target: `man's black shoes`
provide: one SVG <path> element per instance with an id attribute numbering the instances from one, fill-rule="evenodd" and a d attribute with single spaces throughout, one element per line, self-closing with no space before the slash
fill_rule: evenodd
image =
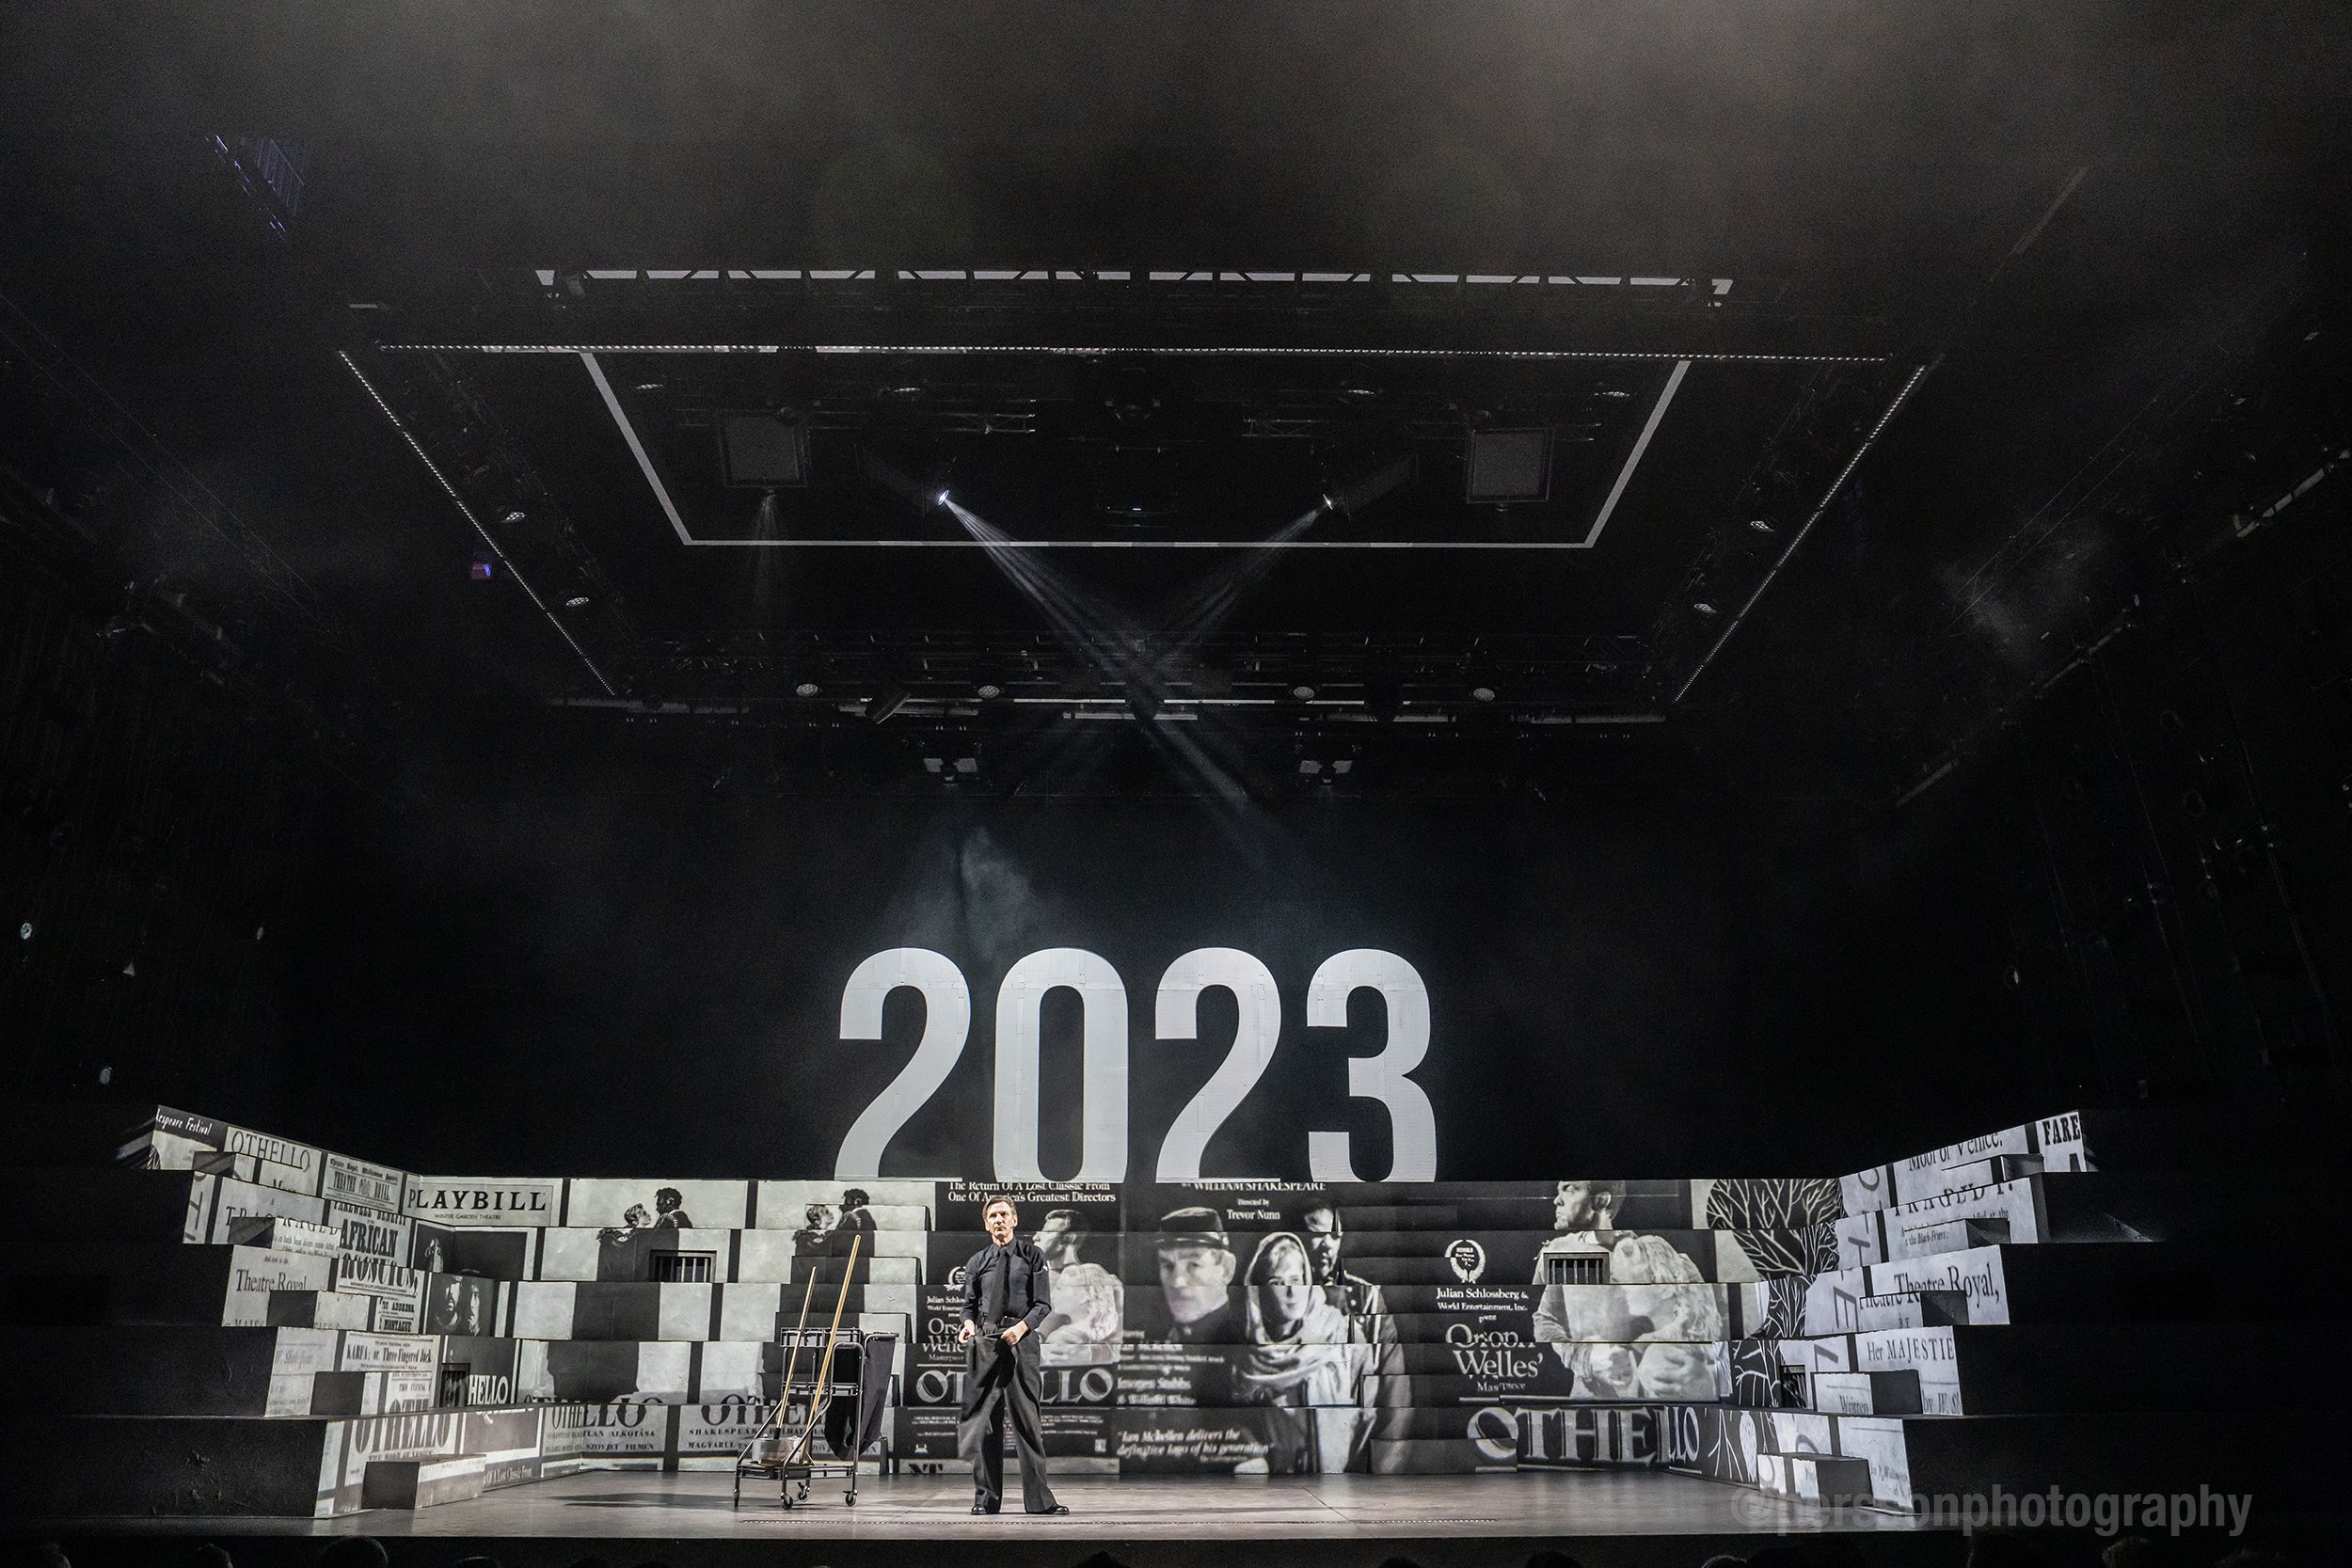
<path id="1" fill-rule="evenodd" d="M 1071 1512 L 1066 1505 L 1056 1503 L 1047 1509 L 1035 1512 L 1041 1516 L 1048 1515 L 1067 1515 Z"/>

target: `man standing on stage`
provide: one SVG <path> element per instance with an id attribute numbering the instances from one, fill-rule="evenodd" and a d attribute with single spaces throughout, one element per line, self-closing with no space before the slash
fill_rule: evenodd
<path id="1" fill-rule="evenodd" d="M 1034 1514 L 1066 1514 L 1069 1509 L 1056 1500 L 1046 1481 L 1041 1423 L 1041 1365 L 1035 1331 L 1051 1310 L 1050 1268 L 1036 1243 L 1017 1238 L 1017 1212 L 1009 1199 L 997 1196 L 983 1208 L 983 1222 L 991 1241 L 965 1264 L 960 1343 L 966 1347 L 965 1394 L 959 1420 L 959 1448 L 973 1465 L 976 1492 L 972 1513 L 997 1513 L 1003 1497 L 1003 1432 L 1009 1414 L 1019 1451 L 1025 1512 Z"/>

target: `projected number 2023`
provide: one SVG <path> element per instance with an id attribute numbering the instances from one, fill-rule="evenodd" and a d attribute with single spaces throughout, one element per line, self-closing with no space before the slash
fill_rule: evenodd
<path id="1" fill-rule="evenodd" d="M 1052 948 L 1023 957 L 1005 975 L 996 998 L 993 1139 L 994 1177 L 1003 1181 L 1123 1180 L 1128 1167 L 1129 995 L 1109 962 L 1082 948 Z M 838 1153 L 836 1176 L 843 1180 L 877 1179 L 887 1143 L 940 1087 L 960 1060 L 970 1032 L 973 1002 L 965 977 L 953 960 L 927 948 L 896 948 L 870 956 L 853 971 L 842 997 L 840 1036 L 845 1040 L 880 1040 L 885 998 L 901 987 L 920 993 L 926 1009 L 923 1033 L 911 1059 L 852 1124 Z M 1256 957 L 1233 948 L 1207 947 L 1186 953 L 1168 967 L 1155 994 L 1155 1036 L 1163 1041 L 1198 1039 L 1200 994 L 1220 988 L 1234 996 L 1239 1015 L 1234 1039 L 1223 1061 L 1176 1118 L 1160 1148 L 1155 1174 L 1159 1181 L 1201 1180 L 1201 1157 L 1212 1136 L 1247 1097 L 1275 1054 L 1282 1009 L 1274 976 Z M 1403 958 L 1374 948 L 1334 954 L 1317 968 L 1307 990 L 1307 1026 L 1341 1029 L 1353 993 L 1372 990 L 1385 1001 L 1388 1036 L 1378 1055 L 1349 1058 L 1348 1095 L 1383 1104 L 1392 1126 L 1392 1181 L 1434 1180 L 1437 1132 L 1426 1092 L 1408 1076 L 1427 1054 L 1431 1010 L 1422 979 Z M 1044 997 L 1059 988 L 1073 990 L 1082 1005 L 1081 1154 L 1075 1174 L 1048 1178 L 1040 1166 L 1041 1023 Z M 1318 1181 L 1357 1181 L 1346 1131 L 1308 1132 L 1310 1174 Z M 1219 1172 L 1218 1180 L 1270 1179 Z"/>

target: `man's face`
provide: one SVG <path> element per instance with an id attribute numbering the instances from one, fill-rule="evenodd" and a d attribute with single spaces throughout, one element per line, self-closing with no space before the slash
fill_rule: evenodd
<path id="1" fill-rule="evenodd" d="M 1206 1244 L 1181 1243 L 1159 1248 L 1160 1276 L 1171 1318 L 1177 1323 L 1191 1323 L 1227 1305 L 1228 1293 L 1236 1267 L 1232 1252 Z"/>
<path id="2" fill-rule="evenodd" d="M 1057 1214 L 1047 1218 L 1033 1238 L 1034 1243 L 1051 1262 L 1057 1261 L 1075 1247 L 1070 1222 L 1064 1215 Z"/>
<path id="3" fill-rule="evenodd" d="M 1318 1209 L 1311 1211 L 1304 1216 L 1302 1224 L 1303 1239 L 1311 1262 L 1316 1282 L 1327 1286 L 1336 1283 L 1341 1276 L 1343 1227 L 1334 1211 Z"/>
<path id="4" fill-rule="evenodd" d="M 1561 1181 L 1555 1196 L 1555 1229 L 1565 1231 L 1601 1228 L 1607 1203 L 1597 1198 L 1592 1183 L 1587 1181 Z"/>
<path id="5" fill-rule="evenodd" d="M 1017 1224 L 1017 1215 L 1011 1204 L 999 1200 L 989 1205 L 983 1216 L 983 1223 L 993 1242 L 999 1245 L 1007 1244 L 1013 1239 Z"/>

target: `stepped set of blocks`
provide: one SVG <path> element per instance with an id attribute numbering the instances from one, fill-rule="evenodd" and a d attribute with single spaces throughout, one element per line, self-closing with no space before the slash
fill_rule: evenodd
<path id="1" fill-rule="evenodd" d="M 1136 1473 L 1451 1472 L 1585 1466 L 1673 1467 L 1787 1495 L 1898 1506 L 1950 1487 L 2089 1485 L 2162 1427 L 2295 1399 L 2209 1353 L 2218 1331 L 2261 1366 L 2341 1310 L 2314 1287 L 2236 1297 L 2199 1248 L 2243 1216 L 2244 1196 L 2178 1164 L 2163 1128 L 2143 1113 L 2058 1117 L 1845 1179 L 1349 1184 L 1237 1182 L 1015 1185 L 1022 1227 L 1053 1264 L 1053 1311 L 1041 1330 L 1047 1451 L 1056 1468 Z M 162 1107 L 126 1132 L 65 1117 L 15 1142 L 45 1191 L 35 1250 L 3 1266 L 8 1348 L 56 1420 L 8 1445 L 37 1511 L 320 1513 L 428 1503 L 585 1467 L 725 1468 L 779 1396 L 788 1340 L 834 1323 L 896 1338 L 883 1462 L 952 1467 L 963 1379 L 960 1288 L 996 1184 L 420 1177 Z"/>
<path id="2" fill-rule="evenodd" d="M 1746 1285 L 1746 1318 L 1774 1338 L 1780 1383 L 1772 1399 L 1675 1411 L 1666 1459 L 1672 1466 L 1802 1499 L 1907 1510 L 1995 1493 L 2263 1495 L 2293 1507 L 2328 1481 L 2327 1383 L 2292 1372 L 2336 1338 L 2345 1307 L 2320 1258 L 2337 1250 L 2344 1227 L 2329 1200 L 2343 1155 L 2322 1120 L 2280 1111 L 2206 1114 L 2137 1108 L 2050 1117 L 1843 1179 L 1834 1265 L 1806 1279 Z"/>

